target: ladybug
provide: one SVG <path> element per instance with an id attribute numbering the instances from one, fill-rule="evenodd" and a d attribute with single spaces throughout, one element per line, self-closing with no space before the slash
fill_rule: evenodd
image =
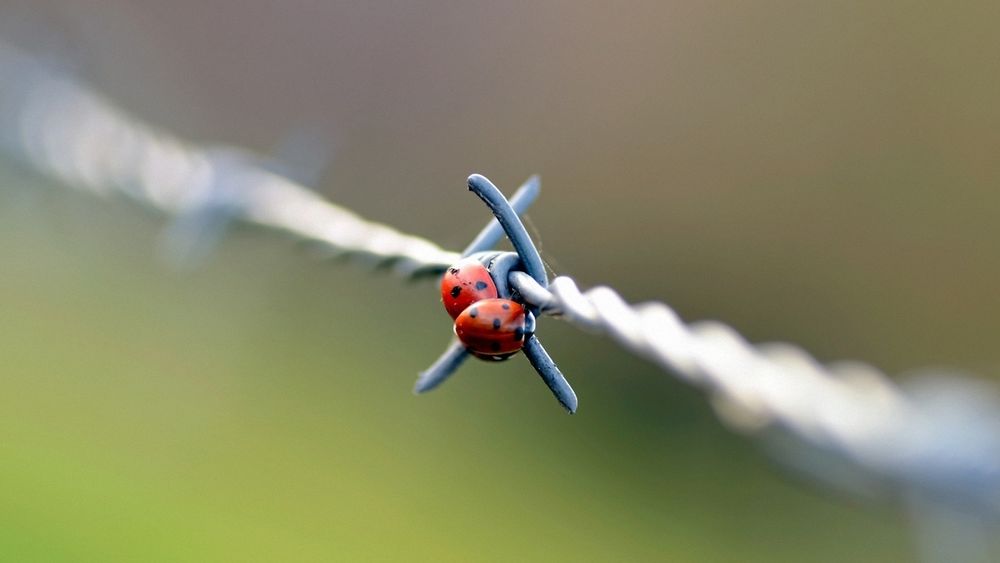
<path id="1" fill-rule="evenodd" d="M 522 349 L 527 338 L 531 336 L 528 326 L 529 315 L 521 304 L 509 299 L 490 298 L 475 302 L 460 313 L 456 318 L 454 327 L 455 333 L 464 346 L 474 355 L 481 359 L 490 360 L 504 360 Z"/>
<path id="2" fill-rule="evenodd" d="M 455 319 L 472 304 L 485 299 L 496 299 L 498 295 L 498 290 L 486 267 L 477 258 L 467 258 L 460 261 L 448 269 L 441 280 L 441 294 L 444 305 L 450 316 Z"/>

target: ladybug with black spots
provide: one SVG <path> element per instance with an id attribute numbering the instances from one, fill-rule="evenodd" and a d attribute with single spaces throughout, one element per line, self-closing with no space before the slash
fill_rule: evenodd
<path id="1" fill-rule="evenodd" d="M 459 314 L 455 321 L 454 330 L 456 335 L 462 343 L 472 354 L 481 359 L 498 361 L 506 359 L 521 350 L 530 334 L 529 321 L 532 317 L 521 304 L 509 299 L 491 298 L 475 302 Z"/>
<path id="2" fill-rule="evenodd" d="M 519 217 L 536 197 L 540 186 L 536 176 L 521 187 L 510 201 L 485 177 L 474 173 L 468 180 L 468 188 L 484 202 L 495 217 L 464 250 L 461 261 L 443 271 L 440 285 L 441 299 L 454 324 L 455 337 L 441 356 L 426 370 L 421 372 L 414 388 L 415 393 L 423 393 L 434 389 L 456 372 L 467 358 L 474 357 L 488 361 L 502 361 L 521 351 L 544 383 L 568 412 L 574 413 L 578 405 L 576 394 L 536 336 L 536 316 L 542 308 L 525 302 L 520 292 L 521 276 L 513 277 L 512 272 L 522 272 L 543 289 L 549 284 L 544 264 Z M 492 249 L 505 233 L 515 252 L 500 251 Z"/>
<path id="3" fill-rule="evenodd" d="M 485 299 L 496 299 L 498 295 L 498 290 L 487 268 L 477 258 L 466 258 L 452 266 L 446 271 L 441 281 L 441 294 L 443 303 L 450 316 L 455 319 L 472 304 Z"/>

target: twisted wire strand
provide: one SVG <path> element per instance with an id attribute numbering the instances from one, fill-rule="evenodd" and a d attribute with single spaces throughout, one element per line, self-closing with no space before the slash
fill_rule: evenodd
<path id="1" fill-rule="evenodd" d="M 708 392 L 721 418 L 747 433 L 774 427 L 784 429 L 802 451 L 822 451 L 906 490 L 958 499 L 1000 515 L 1000 404 L 990 386 L 940 374 L 908 387 L 897 387 L 882 372 L 861 363 L 844 363 L 824 366 L 800 348 L 786 344 L 751 345 L 731 327 L 712 321 L 685 324 L 672 309 L 661 303 L 630 305 L 609 287 L 598 287 L 582 292 L 570 277 L 556 277 L 547 289 L 523 272 L 511 272 L 509 282 L 529 304 L 585 330 L 606 334 L 625 348 Z M 440 272 L 460 257 L 429 241 L 362 218 L 266 168 L 259 157 L 232 147 L 201 148 L 134 120 L 66 74 L 53 69 L 0 42 L 0 148 L 67 185 L 97 195 L 121 194 L 165 213 L 183 218 L 203 210 L 283 232 L 342 254 L 355 255 L 407 277 Z M 824 465 L 811 471 L 819 479 L 835 480 L 832 471 Z"/>
<path id="2" fill-rule="evenodd" d="M 429 241 L 362 218 L 311 191 L 260 166 L 263 158 L 232 147 L 201 148 L 184 142 L 160 130 L 136 121 L 64 73 L 55 71 L 13 47 L 0 43 L 0 142 L 5 150 L 71 187 L 99 195 L 121 194 L 165 213 L 182 216 L 208 208 L 220 216 L 227 215 L 268 228 L 275 229 L 338 254 L 356 255 L 374 264 L 388 266 L 403 276 L 439 272 L 458 259 L 458 253 L 447 251 Z"/>
<path id="3" fill-rule="evenodd" d="M 947 496 L 996 514 L 1000 511 L 1000 403 L 991 387 L 939 374 L 918 381 L 910 393 L 892 383 L 882 372 L 862 363 L 844 362 L 825 367 L 798 346 L 782 343 L 751 345 L 735 329 L 713 320 L 686 324 L 664 303 L 629 304 L 608 286 L 581 291 L 570 277 L 557 276 L 546 289 L 525 272 L 510 273 L 509 282 L 525 301 L 580 328 L 610 337 L 626 349 L 708 391 L 720 417 L 741 431 L 752 432 L 774 426 L 783 429 L 809 448 L 835 454 L 856 468 L 902 487 L 904 494 L 916 489 Z M 820 466 L 813 476 L 833 480 L 836 476 Z"/>

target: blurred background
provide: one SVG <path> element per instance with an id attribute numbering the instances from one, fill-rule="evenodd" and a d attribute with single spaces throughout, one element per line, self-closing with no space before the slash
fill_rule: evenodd
<path id="1" fill-rule="evenodd" d="M 688 320 L 718 318 L 754 341 L 787 340 L 803 345 L 822 360 L 861 358 L 892 373 L 942 364 L 992 379 L 1000 375 L 998 280 L 1000 100 L 1000 3 L 907 6 L 891 2 L 801 2 L 495 3 L 162 2 L 5 0 L 0 6 L 0 38 L 64 64 L 126 111 L 191 141 L 227 143 L 266 153 L 298 127 L 327 137 L 330 165 L 314 188 L 340 205 L 458 251 L 489 217 L 463 184 L 468 173 L 481 171 L 509 193 L 529 174 L 542 174 L 544 193 L 529 215 L 551 267 L 585 285 L 610 284 L 631 301 L 663 299 Z M 539 330 L 582 400 L 578 415 L 566 416 L 523 359 L 499 366 L 473 362 L 438 392 L 413 397 L 413 378 L 441 352 L 452 330 L 433 283 L 407 283 L 341 262 L 324 262 L 271 233 L 236 229 L 201 269 L 183 274 L 166 268 L 154 253 L 165 219 L 121 199 L 101 199 L 62 188 L 10 158 L 0 162 L 0 452 L 0 551 L 7 560 L 280 560 L 911 561 L 918 556 L 906 513 L 896 504 L 843 496 L 799 480 L 771 461 L 758 444 L 727 430 L 700 393 L 601 339 L 549 319 Z"/>

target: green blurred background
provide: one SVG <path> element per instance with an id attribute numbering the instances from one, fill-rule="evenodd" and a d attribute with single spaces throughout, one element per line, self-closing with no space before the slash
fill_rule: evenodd
<path id="1" fill-rule="evenodd" d="M 294 126 L 317 126 L 334 140 L 333 163 L 317 190 L 365 215 L 458 249 L 484 224 L 486 211 L 463 187 L 469 172 L 483 172 L 509 191 L 531 173 L 543 174 L 543 194 L 530 215 L 551 265 L 587 286 L 606 282 L 632 300 L 663 299 L 689 320 L 717 317 L 756 341 L 787 340 L 803 344 L 821 359 L 862 358 L 892 372 L 944 364 L 993 378 L 1000 372 L 997 225 L 1000 133 L 1000 3 L 837 2 L 459 3 L 191 2 L 7 2 L 0 12 L 7 33 L 32 49 L 67 54 L 82 76 L 132 114 L 195 141 L 231 143 L 265 152 Z M 245 229 L 232 233 L 205 268 L 190 274 L 171 273 L 153 255 L 163 220 L 124 201 L 96 199 L 55 186 L 8 160 L 2 160 L 0 188 L 0 552 L 7 561 L 348 560 L 511 561 L 903 561 L 915 558 L 905 516 L 892 504 L 866 504 L 791 479 L 752 442 L 722 427 L 702 394 L 600 339 L 551 320 L 540 325 L 544 340 L 582 398 L 578 416 L 565 415 L 524 361 L 468 365 L 455 380 L 428 396 L 411 396 L 413 379 L 447 344 L 450 328 L 432 283 L 409 284 L 341 262 L 323 262 L 285 240 Z"/>

